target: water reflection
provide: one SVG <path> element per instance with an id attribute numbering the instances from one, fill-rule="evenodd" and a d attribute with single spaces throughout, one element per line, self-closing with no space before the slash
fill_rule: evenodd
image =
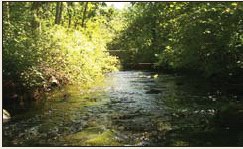
<path id="1" fill-rule="evenodd" d="M 150 72 L 130 71 L 124 71 L 107 74 L 105 83 L 89 90 L 80 92 L 80 90 L 70 87 L 62 91 L 58 91 L 47 98 L 49 98 L 42 108 L 33 107 L 27 113 L 16 115 L 12 121 L 3 125 L 3 146 L 243 146 L 242 111 L 241 97 L 231 94 L 227 94 L 203 80 L 173 75 L 158 74 Z M 63 100 L 63 92 L 68 93 L 67 100 Z"/>

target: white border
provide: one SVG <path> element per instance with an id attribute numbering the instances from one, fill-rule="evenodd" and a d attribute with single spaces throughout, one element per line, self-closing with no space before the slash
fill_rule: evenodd
<path id="1" fill-rule="evenodd" d="M 74 148 L 91 149 L 89 148 L 95 149 L 102 148 L 121 149 L 125 148 L 134 149 L 147 149 L 151 148 L 158 149 L 162 149 L 160 148 L 166 149 L 177 148 L 181 149 L 194 148 L 198 149 L 213 148 L 217 148 L 221 149 L 221 148 L 225 149 L 236 148 L 243 148 L 241 147 L 27 147 L 30 148 L 55 148 L 59 149 Z M 0 94 L 1 100 L 0 104 L 1 108 L 2 109 L 2 2 L 5 1 L 31 1 L 29 0 L 1 0 L 0 3 L 0 16 L 1 20 L 0 25 L 1 29 L 0 31 L 1 35 L 0 52 L 0 72 L 1 70 L 0 79 Z M 243 2 L 242 0 L 229 0 L 225 1 L 221 0 L 186 0 L 186 2 L 195 1 L 206 2 L 214 2 L 218 1 L 229 2 Z M 123 0 L 125 1 L 117 0 L 100 0 L 103 2 L 134 2 L 132 1 L 139 2 L 149 2 L 149 0 L 148 1 L 142 0 Z M 1 109 L 0 111 L 1 117 L 0 123 L 1 121 L 0 138 L 0 142 L 1 148 L 26 148 L 24 147 L 2 147 L 2 111 Z M 163 2 L 183 2 L 181 1 L 185 2 L 184 0 L 172 0 L 174 1 L 168 0 L 162 0 L 164 1 L 158 0 L 152 0 L 150 1 Z M 50 1 L 51 3 L 51 0 L 31 0 L 34 1 Z M 95 1 L 101 2 L 97 0 L 89 0 L 87 1 L 92 1 L 97 2 Z M 64 1 L 62 0 L 53 0 L 53 2 L 56 1 Z M 76 1 L 74 0 L 65 0 L 68 1 Z M 78 1 L 83 2 L 80 0 L 75 0 Z M 225 139 L 227 139 L 226 137 Z"/>

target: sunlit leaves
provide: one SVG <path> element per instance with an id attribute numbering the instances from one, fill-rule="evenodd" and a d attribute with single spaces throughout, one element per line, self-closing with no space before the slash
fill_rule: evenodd
<path id="1" fill-rule="evenodd" d="M 63 2 L 63 14 L 62 23 L 59 25 L 54 25 L 55 13 L 55 3 L 37 3 L 33 2 L 19 3 L 12 2 L 14 3 L 10 3 L 11 8 L 20 8 L 18 9 L 11 9 L 10 14 L 10 20 L 4 19 L 4 36 L 3 43 L 4 45 L 3 56 L 4 66 L 3 64 L 4 79 L 11 79 L 19 82 L 26 87 L 31 88 L 39 87 L 48 84 L 50 78 L 54 77 L 63 84 L 68 83 L 84 84 L 89 83 L 94 83 L 96 79 L 101 79 L 106 72 L 116 70 L 118 62 L 117 58 L 111 56 L 106 52 L 106 43 L 112 39 L 116 30 L 117 32 L 115 21 L 113 26 L 108 26 L 108 22 L 113 20 L 114 16 L 109 14 L 98 14 L 99 9 L 103 9 L 100 5 L 100 3 L 88 3 L 87 23 L 86 28 L 81 28 L 79 20 L 84 16 L 78 12 L 83 11 L 83 2 L 71 2 L 69 3 Z M 72 19 L 72 25 L 67 27 L 68 21 L 63 19 Z M 38 29 L 33 27 L 33 23 L 37 23 Z M 33 8 L 31 6 L 39 6 Z M 8 18 L 6 15 L 4 18 Z"/>

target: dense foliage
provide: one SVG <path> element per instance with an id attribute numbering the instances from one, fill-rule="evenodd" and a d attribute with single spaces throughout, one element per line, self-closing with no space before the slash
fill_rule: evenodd
<path id="1" fill-rule="evenodd" d="M 42 87 L 48 87 L 54 82 L 60 85 L 73 83 L 86 84 L 93 83 L 96 79 L 101 79 L 106 72 L 117 70 L 118 62 L 117 58 L 108 54 L 106 44 L 111 41 L 114 36 L 121 28 L 121 23 L 117 23 L 115 19 L 119 19 L 119 13 L 113 8 L 107 7 L 105 3 L 77 2 L 3 2 L 3 82 L 7 82 L 11 81 L 16 86 L 22 86 L 31 89 Z"/>
<path id="2" fill-rule="evenodd" d="M 207 77 L 221 77 L 236 78 L 242 76 L 243 62 L 242 46 L 243 42 L 242 14 L 243 8 L 241 2 L 170 2 L 132 2 L 130 8 L 120 11 L 108 6 L 103 2 L 3 2 L 3 82 L 7 84 L 11 81 L 15 84 L 29 88 L 44 87 L 48 87 L 53 82 L 57 82 L 61 84 L 73 83 L 88 84 L 94 82 L 98 79 L 102 78 L 105 72 L 112 71 L 117 69 L 118 61 L 116 57 L 109 54 L 108 51 L 119 51 L 111 54 L 119 56 L 122 64 L 126 67 L 131 64 L 146 63 L 154 63 L 159 70 L 165 69 L 175 71 L 198 72 Z"/>
<path id="3" fill-rule="evenodd" d="M 243 11 L 243 7 L 241 2 L 210 2 L 172 2 L 166 3 L 149 2 L 145 3 L 134 3 L 127 13 L 127 28 L 110 44 L 109 49 L 122 50 L 126 53 L 122 62 L 125 64 L 128 63 L 139 63 L 144 62 L 155 63 L 159 69 L 165 69 L 169 70 L 197 72 L 204 74 L 204 76 L 209 77 L 218 76 L 222 77 L 229 76 L 227 77 L 239 76 L 242 74 L 243 64 L 243 53 L 242 49 L 243 43 L 243 19 L 242 15 Z"/>

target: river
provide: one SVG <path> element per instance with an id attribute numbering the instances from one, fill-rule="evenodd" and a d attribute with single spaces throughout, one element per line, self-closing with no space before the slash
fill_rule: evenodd
<path id="1" fill-rule="evenodd" d="M 202 79 L 169 74 L 157 74 L 153 72 L 137 71 L 121 71 L 108 74 L 103 85 L 98 85 L 90 90 L 81 92 L 81 90 L 69 89 L 68 93 L 68 97 L 65 101 L 58 95 L 62 94 L 63 90 L 57 91 L 57 95 L 53 95 L 48 98 L 42 106 L 33 106 L 26 112 L 15 115 L 10 122 L 3 124 L 3 146 L 243 146 L 242 99 L 242 95 L 238 95 L 233 93 L 225 93 L 223 89 L 219 89 L 208 83 Z"/>

